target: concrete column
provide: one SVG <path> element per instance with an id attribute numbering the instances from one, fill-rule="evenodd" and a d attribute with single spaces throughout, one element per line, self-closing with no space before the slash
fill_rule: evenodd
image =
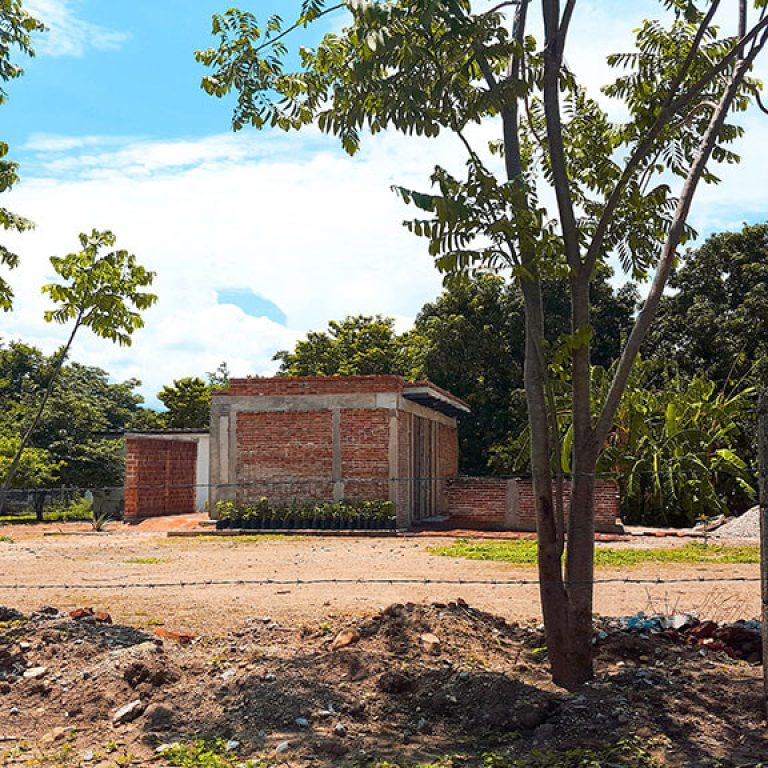
<path id="1" fill-rule="evenodd" d="M 519 530 L 519 492 L 517 480 L 511 478 L 507 483 L 506 505 L 504 521 L 504 526 L 506 530 Z"/>
<path id="2" fill-rule="evenodd" d="M 389 478 L 389 500 L 394 504 L 396 516 L 398 514 L 399 502 L 399 486 L 402 481 L 399 477 L 399 424 L 398 411 L 392 408 L 389 412 L 389 431 L 388 454 Z"/>
<path id="3" fill-rule="evenodd" d="M 342 451 L 341 438 L 341 412 L 340 408 L 332 408 L 332 431 L 333 453 L 332 477 L 333 483 L 333 495 L 334 501 L 340 501 L 344 499 L 345 493 L 345 486 L 343 476 Z"/>

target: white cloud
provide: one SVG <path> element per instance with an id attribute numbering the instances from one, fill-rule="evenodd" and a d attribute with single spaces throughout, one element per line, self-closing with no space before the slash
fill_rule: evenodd
<path id="1" fill-rule="evenodd" d="M 51 56 L 67 56 L 82 57 L 88 49 L 103 50 L 117 50 L 131 37 L 127 33 L 109 29 L 78 17 L 75 6 L 79 0 L 27 0 L 25 4 L 27 10 L 46 25 L 47 31 L 37 39 L 35 46 L 39 53 Z"/>
<path id="2" fill-rule="evenodd" d="M 338 152 L 335 142 L 312 132 L 291 135 L 247 132 L 199 138 L 157 141 L 103 137 L 32 136 L 26 147 L 34 153 L 21 182 L 10 194 L 6 205 L 38 222 L 37 231 L 7 238 L 22 256 L 22 267 L 11 275 L 17 291 L 16 310 L 1 318 L 3 337 L 21 337 L 50 351 L 63 339 L 64 331 L 42 323 L 44 303 L 38 288 L 51 277 L 47 257 L 74 249 L 78 232 L 96 227 L 114 229 L 121 245 L 136 253 L 141 262 L 158 272 L 159 304 L 146 314 L 146 326 L 130 349 L 119 349 L 85 334 L 76 343 L 75 358 L 104 367 L 116 377 L 134 376 L 143 380 L 149 396 L 174 378 L 211 371 L 224 359 L 236 375 L 272 372 L 274 351 L 288 347 L 308 329 L 324 328 L 328 320 L 356 313 L 381 313 L 397 317 L 398 328 L 406 328 L 425 301 L 434 299 L 442 283 L 426 250 L 426 242 L 407 234 L 400 221 L 413 214 L 389 189 L 395 183 L 424 190 L 436 162 L 461 174 L 466 156 L 460 144 L 449 135 L 432 140 L 385 135 L 365 139 L 361 154 L 352 160 Z M 768 143 L 768 122 L 750 117 L 747 138 L 739 146 L 745 159 L 742 165 L 724 169 L 722 186 L 703 189 L 693 208 L 692 223 L 703 232 L 735 226 L 768 210 L 768 191 L 763 178 L 763 149 Z M 587 15 L 575 27 L 570 63 L 592 88 L 610 77 L 599 56 L 627 45 L 634 20 L 618 22 L 594 3 L 586 3 Z M 217 290 L 245 288 L 277 304 L 287 315 L 287 327 L 217 304 Z M 476 146 L 497 133 L 496 125 L 473 131 Z"/>
<path id="3" fill-rule="evenodd" d="M 121 243 L 159 274 L 155 287 L 161 302 L 146 315 L 146 327 L 127 351 L 85 334 L 76 343 L 76 358 L 103 367 L 117 377 L 134 376 L 143 380 L 149 396 L 174 377 L 205 373 L 226 359 L 235 374 L 274 372 L 273 353 L 292 344 L 310 328 L 324 328 L 328 320 L 357 312 L 393 314 L 404 328 L 424 302 L 435 297 L 441 284 L 424 244 L 400 227 L 409 212 L 388 188 L 395 181 L 424 188 L 438 154 L 447 162 L 458 148 L 448 136 L 426 151 L 427 143 L 382 136 L 372 142 L 358 160 L 330 152 L 331 142 L 311 136 L 305 138 L 250 134 L 207 137 L 198 141 L 128 143 L 115 151 L 51 152 L 51 157 L 73 169 L 87 167 L 85 175 L 26 177 L 12 192 L 12 207 L 39 223 L 35 231 L 10 238 L 22 257 L 22 267 L 11 275 L 17 296 L 14 313 L 3 317 L 3 336 L 20 336 L 51 351 L 65 332 L 40 321 L 45 304 L 38 287 L 51 278 L 47 257 L 75 249 L 77 233 L 95 228 L 113 228 Z M 276 303 L 287 315 L 287 329 L 265 318 L 250 317 L 234 306 L 217 305 L 217 291 L 234 287 L 246 288 Z M 315 150 L 305 154 L 298 150 L 309 146 Z"/>

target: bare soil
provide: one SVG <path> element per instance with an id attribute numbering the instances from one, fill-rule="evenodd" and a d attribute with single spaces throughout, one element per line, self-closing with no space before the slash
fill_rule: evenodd
<path id="1" fill-rule="evenodd" d="M 319 624 L 334 616 L 371 614 L 394 602 L 446 602 L 460 596 L 472 604 L 510 620 L 540 620 L 538 589 L 536 585 L 408 584 L 296 584 L 154 588 L 124 585 L 231 580 L 391 579 L 442 580 L 536 580 L 536 569 L 498 562 L 472 561 L 430 555 L 426 548 L 447 543 L 444 538 L 348 539 L 297 537 L 249 539 L 168 539 L 161 531 L 138 531 L 117 527 L 113 534 L 43 536 L 39 527 L 18 526 L 0 528 L 0 533 L 16 543 L 0 542 L 0 602 L 30 613 L 45 604 L 67 611 L 88 605 L 110 613 L 115 621 L 149 629 L 161 624 L 170 630 L 216 635 L 231 631 L 251 616 L 271 616 L 280 622 Z M 641 610 L 668 613 L 688 610 L 719 621 L 758 617 L 760 611 L 759 582 L 708 582 L 698 583 L 648 584 L 597 584 L 595 610 L 605 616 L 629 615 Z M 753 578 L 759 575 L 757 565 L 666 564 L 650 563 L 627 569 L 599 569 L 598 578 L 669 579 Z M 685 540 L 644 538 L 609 546 L 681 546 Z M 45 526 L 47 533 L 72 532 L 76 527 Z M 21 589 L 2 589 L 15 584 Z"/>
<path id="2" fill-rule="evenodd" d="M 361 765 L 388 759 L 402 764 L 460 753 L 469 765 L 481 764 L 483 753 L 600 746 L 635 736 L 667 766 L 752 766 L 768 751 L 761 707 L 759 668 L 657 636 L 644 637 L 613 629 L 597 644 L 596 680 L 573 695 L 554 687 L 549 680 L 541 632 L 533 625 L 515 625 L 458 600 L 447 603 L 393 605 L 378 614 L 318 625 L 292 626 L 256 616 L 233 631 L 181 645 L 126 626 L 101 624 L 90 618 L 77 620 L 48 611 L 23 619 L 6 610 L 0 661 L 7 678 L 0 685 L 0 734 L 20 740 L 7 743 L 2 765 L 71 766 L 165 765 L 157 746 L 199 738 L 235 740 L 238 755 L 296 765 Z M 118 708 L 132 701 L 136 711 L 126 724 L 114 723 Z M 355 639 L 350 646 L 333 650 L 334 637 L 347 628 Z M 45 668 L 35 680 L 7 674 L 14 669 Z M 12 749 L 23 742 L 27 751 Z"/>
<path id="3" fill-rule="evenodd" d="M 464 754 L 469 765 L 482 764 L 482 753 L 597 746 L 635 736 L 667 766 L 754 766 L 768 755 L 768 742 L 760 701 L 761 668 L 704 648 L 693 648 L 664 637 L 631 635 L 605 620 L 596 647 L 596 680 L 574 695 L 554 687 L 549 678 L 536 586 L 357 584 L 149 587 L 154 583 L 218 579 L 409 578 L 437 580 L 535 578 L 535 571 L 502 563 L 456 560 L 427 554 L 428 539 L 167 539 L 159 532 L 116 532 L 103 536 L 42 536 L 37 528 L 0 530 L 15 543 L 0 542 L 0 603 L 24 613 L 0 612 L 0 765 L 89 766 L 165 765 L 157 746 L 197 738 L 235 740 L 237 755 L 293 766 L 425 762 L 450 754 Z M 597 585 L 596 608 L 605 617 L 647 612 L 697 611 L 701 617 L 725 621 L 759 615 L 759 585 L 755 582 Z M 599 576 L 645 578 L 754 577 L 758 566 L 651 564 L 622 571 L 600 570 Z M 114 624 L 70 617 L 67 612 L 84 606 L 111 614 Z M 356 640 L 346 648 L 331 649 L 335 636 L 347 628 Z M 128 723 L 113 723 L 117 709 L 138 701 Z M 175 632 L 188 632 L 196 638 L 187 645 L 173 640 Z M 626 546 L 674 546 L 683 543 L 651 541 Z M 21 675 L 31 668 L 45 668 L 30 678 Z M 438 647 L 421 638 L 434 633 Z"/>

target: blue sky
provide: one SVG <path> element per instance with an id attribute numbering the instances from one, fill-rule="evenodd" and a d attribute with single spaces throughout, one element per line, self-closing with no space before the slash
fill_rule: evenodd
<path id="1" fill-rule="evenodd" d="M 95 227 L 114 229 L 122 245 L 159 274 L 155 288 L 160 297 L 131 349 L 120 349 L 85 334 L 78 341 L 73 355 L 82 362 L 104 366 L 117 378 L 141 378 L 148 399 L 171 379 L 212 370 L 224 359 L 236 375 L 272 372 L 274 351 L 288 348 L 307 331 L 354 312 L 394 315 L 400 327 L 407 328 L 423 303 L 434 298 L 442 284 L 422 241 L 409 235 L 400 224 L 410 213 L 389 190 L 394 183 L 422 189 L 437 162 L 459 172 L 463 165 L 462 149 L 450 135 L 429 141 L 384 134 L 365 140 L 359 156 L 350 160 L 333 141 L 310 130 L 299 134 L 246 131 L 231 134 L 229 104 L 206 96 L 198 86 L 204 69 L 194 61 L 194 49 L 211 45 L 210 17 L 234 0 L 27 0 L 27 4 L 51 29 L 37 40 L 38 57 L 25 63 L 26 75 L 9 86 L 10 101 L 2 107 L 2 139 L 10 143 L 12 157 L 21 162 L 22 181 L 2 203 L 37 222 L 36 231 L 8 239 L 22 257 L 22 267 L 10 275 L 18 297 L 13 314 L 0 316 L 0 337 L 21 337 L 51 352 L 65 332 L 41 321 L 45 305 L 38 288 L 49 278 L 48 256 L 75 249 L 78 233 Z M 764 148 L 768 143 L 767 120 L 751 117 L 742 168 L 727 168 L 721 188 L 703 190 L 694 208 L 693 223 L 704 233 L 763 218 L 768 207 L 768 186 L 764 182 Z M 569 63 L 591 87 L 605 81 L 604 54 L 628 46 L 633 26 L 659 7 L 654 1 L 580 0 L 572 31 Z M 278 9 L 287 20 L 298 3 L 284 0 L 246 0 L 241 4 L 262 18 Z M 498 129 L 491 125 L 477 131 L 477 140 L 494 138 Z"/>

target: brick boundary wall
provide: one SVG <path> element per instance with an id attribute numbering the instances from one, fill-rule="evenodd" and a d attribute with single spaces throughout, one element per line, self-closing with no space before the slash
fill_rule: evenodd
<path id="1" fill-rule="evenodd" d="M 178 514 L 193 514 L 196 510 L 196 479 L 197 445 L 194 441 L 128 437 L 126 441 L 125 519 L 132 520 Z"/>
<path id="2" fill-rule="evenodd" d="M 459 527 L 499 530 L 536 531 L 534 498 L 532 481 L 489 477 L 460 477 L 449 482 L 449 511 L 451 522 Z M 597 532 L 616 532 L 621 529 L 619 518 L 619 484 L 612 480 L 598 480 L 595 484 L 595 528 Z M 567 512 L 569 502 L 570 484 L 566 482 L 564 497 Z"/>

